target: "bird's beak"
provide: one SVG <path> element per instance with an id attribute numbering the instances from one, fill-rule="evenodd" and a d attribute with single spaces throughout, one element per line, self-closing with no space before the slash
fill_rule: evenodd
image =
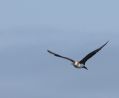
<path id="1" fill-rule="evenodd" d="M 88 68 L 84 66 L 83 68 L 87 70 L 88 70 Z"/>

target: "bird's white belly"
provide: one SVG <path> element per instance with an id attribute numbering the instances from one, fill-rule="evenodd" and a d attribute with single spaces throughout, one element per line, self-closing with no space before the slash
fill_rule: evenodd
<path id="1" fill-rule="evenodd" d="M 78 63 L 80 62 L 77 62 L 73 63 L 74 67 L 79 68 L 81 68 L 85 65 Z"/>
<path id="2" fill-rule="evenodd" d="M 85 66 L 83 64 L 79 64 L 80 69 L 81 68 Z"/>

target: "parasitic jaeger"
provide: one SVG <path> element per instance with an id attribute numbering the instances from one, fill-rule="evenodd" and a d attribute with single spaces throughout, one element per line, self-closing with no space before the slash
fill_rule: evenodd
<path id="1" fill-rule="evenodd" d="M 51 54 L 52 54 L 57 57 L 63 58 L 72 62 L 72 65 L 76 68 L 83 68 L 88 70 L 88 69 L 85 65 L 86 61 L 89 59 L 102 49 L 109 41 L 108 41 L 100 47 L 96 49 L 88 54 L 82 59 L 80 61 L 76 61 L 68 57 L 62 56 L 53 52 L 49 50 L 46 50 Z"/>

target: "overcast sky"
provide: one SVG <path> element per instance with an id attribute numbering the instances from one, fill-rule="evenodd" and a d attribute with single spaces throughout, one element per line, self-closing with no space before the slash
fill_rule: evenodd
<path id="1" fill-rule="evenodd" d="M 0 97 L 3 98 L 119 98 L 119 66 L 118 61 L 119 53 L 118 55 L 119 45 L 119 1 L 117 0 L 54 0 L 1 0 L 0 3 Z M 104 44 L 107 40 L 111 40 L 102 50 L 86 63 L 89 70 L 80 69 L 75 69 L 68 61 L 55 57 L 47 53 L 47 48 L 55 52 L 72 58 L 78 61 L 88 53 Z"/>

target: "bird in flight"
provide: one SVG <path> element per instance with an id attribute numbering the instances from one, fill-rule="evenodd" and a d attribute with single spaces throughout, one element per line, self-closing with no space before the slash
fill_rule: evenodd
<path id="1" fill-rule="evenodd" d="M 51 54 L 52 54 L 57 57 L 63 58 L 72 62 L 72 65 L 76 68 L 83 68 L 88 70 L 88 69 L 85 65 L 86 61 L 89 59 L 102 49 L 109 41 L 108 41 L 100 47 L 96 49 L 88 54 L 82 59 L 80 61 L 76 61 L 68 57 L 62 56 L 53 52 L 49 50 L 46 50 Z"/>

